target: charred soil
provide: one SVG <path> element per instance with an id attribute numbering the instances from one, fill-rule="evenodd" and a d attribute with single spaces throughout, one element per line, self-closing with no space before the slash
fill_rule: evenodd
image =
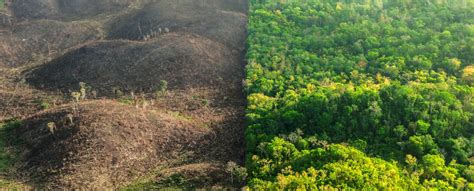
<path id="1" fill-rule="evenodd" d="M 233 180 L 229 171 L 225 170 L 227 162 L 234 162 L 242 165 L 244 156 L 244 117 L 245 99 L 242 86 L 244 76 L 247 2 L 238 0 L 113 0 L 101 1 L 79 0 L 17 0 L 7 2 L 7 9 L 0 14 L 0 105 L 3 109 L 0 113 L 0 120 L 5 121 L 20 119 L 23 125 L 12 132 L 24 143 L 15 149 L 22 151 L 15 166 L 17 173 L 9 175 L 34 188 L 47 189 L 94 189 L 142 185 L 138 188 L 154 188 L 158 185 L 193 188 L 239 187 L 242 182 Z M 167 181 L 180 176 L 181 183 L 173 185 Z"/>

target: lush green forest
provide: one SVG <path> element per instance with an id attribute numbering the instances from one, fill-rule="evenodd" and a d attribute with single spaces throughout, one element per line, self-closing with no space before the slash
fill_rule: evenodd
<path id="1" fill-rule="evenodd" d="M 410 189 L 430 188 L 474 190 L 474 159 L 473 155 L 474 143 L 474 2 L 469 0 L 389 0 L 286 0 L 251 0 L 249 22 L 247 77 L 245 83 L 248 96 L 246 141 L 247 145 L 247 167 L 249 171 L 249 187 L 256 189 L 288 189 L 343 188 L 364 189 L 375 188 Z"/>

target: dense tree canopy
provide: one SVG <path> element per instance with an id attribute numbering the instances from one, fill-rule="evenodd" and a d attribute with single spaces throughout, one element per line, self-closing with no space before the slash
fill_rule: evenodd
<path id="1" fill-rule="evenodd" d="M 257 189 L 330 188 L 399 188 L 403 189 L 430 188 L 474 188 L 474 156 L 474 99 L 474 5 L 473 1 L 453 0 L 396 1 L 378 0 L 290 0 L 284 1 L 252 0 L 250 13 L 248 60 L 246 86 L 248 97 L 247 119 L 249 124 L 246 134 L 248 152 L 247 163 L 250 176 L 249 186 Z"/>

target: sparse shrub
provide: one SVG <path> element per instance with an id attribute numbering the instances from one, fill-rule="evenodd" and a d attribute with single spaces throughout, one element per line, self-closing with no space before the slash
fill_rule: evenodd
<path id="1" fill-rule="evenodd" d="M 239 185 L 243 184 L 248 175 L 246 168 L 240 166 L 234 162 L 231 161 L 227 163 L 226 170 L 230 175 L 231 179 L 231 182 L 234 184 L 239 184 Z"/>
<path id="2" fill-rule="evenodd" d="M 18 128 L 22 126 L 22 121 L 18 120 L 14 120 L 8 122 L 4 124 L 0 123 L 0 172 L 3 172 L 7 170 L 14 164 L 14 160 L 16 156 L 14 154 L 16 153 L 10 153 L 11 149 L 6 149 L 10 146 L 18 145 L 22 143 L 22 140 L 20 139 L 13 133 L 14 129 Z M 0 187 L 2 187 L 2 182 L 0 182 Z"/>
<path id="3" fill-rule="evenodd" d="M 203 98 L 199 96 L 193 96 L 192 99 L 196 101 L 196 103 L 202 104 L 200 105 L 202 106 L 208 106 L 210 104 L 210 100 L 205 98 Z"/>
<path id="4" fill-rule="evenodd" d="M 83 100 L 85 100 L 87 96 L 87 91 L 88 93 L 91 89 L 91 87 L 86 84 L 87 83 L 81 82 L 79 84 L 80 90 L 79 88 L 79 92 L 75 92 L 75 91 L 70 94 L 72 98 L 73 102 L 73 111 L 75 114 L 78 110 L 78 103 Z"/>
<path id="5" fill-rule="evenodd" d="M 79 83 L 80 89 L 80 98 L 81 100 L 85 100 L 87 96 L 88 92 L 92 91 L 91 90 L 91 87 L 86 84 L 87 83 L 81 82 Z"/>
<path id="6" fill-rule="evenodd" d="M 78 113 L 78 104 L 80 100 L 81 94 L 82 93 L 76 92 L 71 92 L 72 102 L 73 100 L 72 107 L 73 113 L 76 114 Z"/>
<path id="7" fill-rule="evenodd" d="M 210 102 L 208 99 L 202 99 L 201 101 L 204 106 L 208 106 Z"/>
<path id="8" fill-rule="evenodd" d="M 157 97 L 160 97 L 166 94 L 168 87 L 168 82 L 165 80 L 160 80 L 159 86 L 158 87 L 155 93 Z"/>
<path id="9" fill-rule="evenodd" d="M 121 88 L 116 87 L 112 87 L 112 93 L 118 98 L 119 98 L 123 97 L 124 93 L 119 89 Z"/>
<path id="10" fill-rule="evenodd" d="M 117 97 L 121 97 L 125 94 L 119 89 L 117 89 L 115 93 L 115 94 Z"/>
<path id="11" fill-rule="evenodd" d="M 133 105 L 134 101 L 134 100 L 130 98 L 127 98 L 123 99 L 119 99 L 118 102 L 128 105 Z"/>
<path id="12" fill-rule="evenodd" d="M 92 96 L 95 100 L 97 98 L 97 94 L 98 94 L 96 90 L 92 90 L 91 93 Z"/>
<path id="13" fill-rule="evenodd" d="M 71 96 L 76 103 L 80 101 L 81 95 L 81 93 L 79 92 L 71 92 Z"/>
<path id="14" fill-rule="evenodd" d="M 74 125 L 73 118 L 74 117 L 73 114 L 67 114 L 66 119 L 67 117 L 68 122 L 72 125 Z"/>
<path id="15" fill-rule="evenodd" d="M 46 102 L 41 102 L 40 105 L 41 109 L 45 110 L 50 108 L 50 104 Z"/>
<path id="16" fill-rule="evenodd" d="M 36 102 L 41 109 L 44 110 L 49 109 L 51 107 L 50 103 L 44 100 L 37 100 Z"/>
<path id="17" fill-rule="evenodd" d="M 162 180 L 162 183 L 166 186 L 181 186 L 185 185 L 186 182 L 186 178 L 181 174 L 180 173 L 176 173 Z"/>
<path id="18" fill-rule="evenodd" d="M 131 99 L 124 99 L 120 100 L 120 102 L 127 104 L 129 104 L 130 100 L 136 108 L 140 108 L 145 109 L 151 104 L 147 101 L 145 93 L 140 93 L 140 96 L 136 96 L 132 90 L 131 95 Z"/>
<path id="19" fill-rule="evenodd" d="M 159 91 L 163 92 L 167 91 L 168 86 L 168 82 L 165 80 L 160 80 L 159 87 Z"/>
<path id="20" fill-rule="evenodd" d="M 48 123 L 47 124 L 47 128 L 51 134 L 55 134 L 54 133 L 56 129 L 56 124 L 54 122 L 50 122 Z"/>

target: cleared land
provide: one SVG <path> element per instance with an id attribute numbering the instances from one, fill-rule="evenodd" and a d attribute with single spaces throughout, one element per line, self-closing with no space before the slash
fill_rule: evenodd
<path id="1" fill-rule="evenodd" d="M 244 153 L 243 139 L 245 98 L 241 88 L 244 74 L 244 55 L 246 32 L 246 1 L 214 0 L 146 1 L 124 0 L 96 1 L 88 0 L 20 0 L 7 3 L 6 9 L 0 13 L 0 120 L 9 126 L 14 119 L 21 121 L 7 133 L 18 138 L 21 144 L 5 144 L 3 150 L 23 151 L 15 154 L 14 164 L 2 173 L 7 186 L 18 186 L 11 182 L 21 182 L 25 187 L 42 188 L 154 188 L 169 187 L 194 188 L 239 187 L 242 183 L 231 176 L 226 170 L 228 162 L 243 163 Z"/>

